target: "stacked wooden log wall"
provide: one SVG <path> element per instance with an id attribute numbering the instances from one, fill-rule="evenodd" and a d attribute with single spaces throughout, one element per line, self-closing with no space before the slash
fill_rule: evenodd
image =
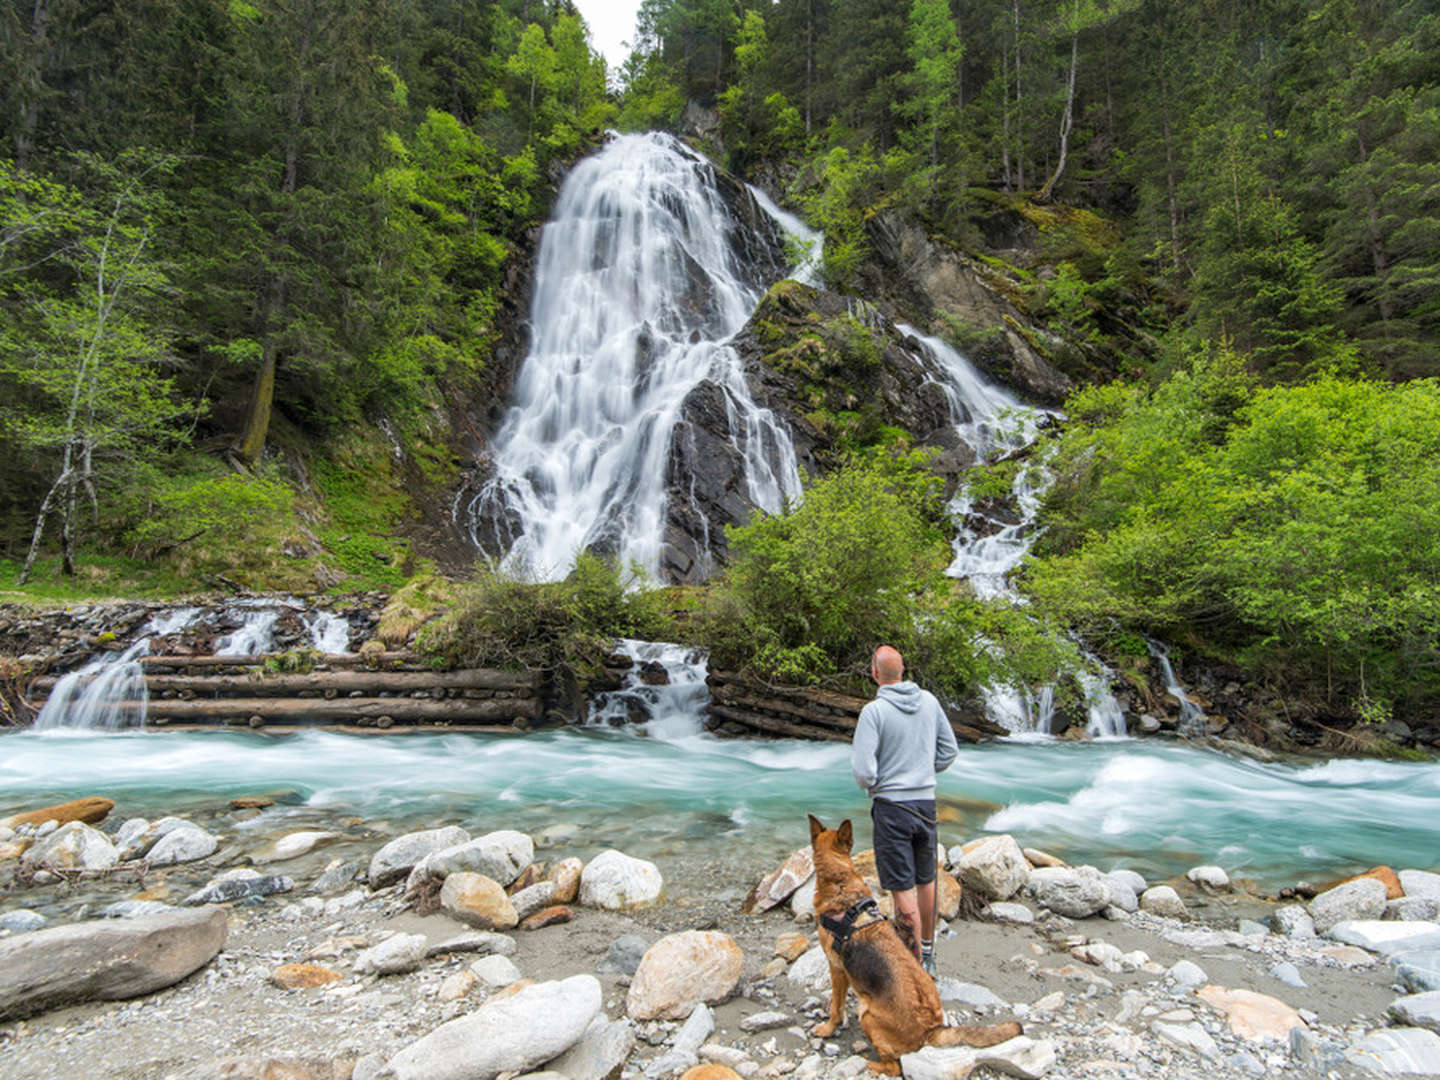
<path id="1" fill-rule="evenodd" d="M 436 672 L 413 654 L 392 652 L 366 655 L 341 654 L 318 656 L 305 672 L 271 671 L 276 657 L 192 656 L 153 656 L 142 658 L 148 695 L 147 725 L 170 728 L 228 726 L 321 726 L 343 730 L 408 731 L 462 728 L 473 731 L 527 729 L 542 716 L 545 685 L 542 673 L 480 669 Z M 38 706 L 59 680 L 44 677 L 32 683 L 31 696 Z"/>
<path id="2" fill-rule="evenodd" d="M 782 737 L 844 742 L 851 740 L 861 710 L 870 700 L 813 688 L 774 687 L 724 670 L 711 670 L 706 679 L 711 696 L 706 727 L 717 734 Z M 1005 734 L 1004 729 L 981 717 L 960 717 L 952 713 L 949 717 L 958 742 L 974 743 L 986 738 Z"/>

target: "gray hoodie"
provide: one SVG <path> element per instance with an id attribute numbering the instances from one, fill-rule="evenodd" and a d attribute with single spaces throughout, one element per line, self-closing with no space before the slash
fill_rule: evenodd
<path id="1" fill-rule="evenodd" d="M 879 796 L 891 801 L 929 800 L 935 798 L 935 775 L 949 767 L 957 753 L 957 744 L 947 717 L 935 697 L 912 682 L 906 681 L 879 687 L 875 700 L 863 708 L 855 731 L 852 750 L 852 772 L 857 784 L 873 798 Z"/>

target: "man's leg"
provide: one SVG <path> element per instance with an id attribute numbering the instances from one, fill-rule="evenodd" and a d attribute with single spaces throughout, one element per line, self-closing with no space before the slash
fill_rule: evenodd
<path id="1" fill-rule="evenodd" d="M 932 881 L 918 885 L 915 890 L 921 936 L 922 941 L 930 942 L 934 940 L 936 921 L 936 913 L 935 898 L 936 882 Z"/>
<path id="2" fill-rule="evenodd" d="M 891 895 L 895 910 L 894 923 L 903 943 L 915 956 L 917 960 L 921 959 L 921 935 L 923 911 L 918 900 L 916 887 L 901 890 L 892 890 Z"/>

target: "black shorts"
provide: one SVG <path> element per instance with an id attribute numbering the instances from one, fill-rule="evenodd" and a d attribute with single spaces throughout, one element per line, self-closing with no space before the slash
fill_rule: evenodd
<path id="1" fill-rule="evenodd" d="M 934 881 L 936 876 L 937 853 L 936 803 L 932 800 L 894 802 L 880 798 L 874 798 L 871 807 L 877 873 L 881 886 L 888 891 L 901 891 Z"/>

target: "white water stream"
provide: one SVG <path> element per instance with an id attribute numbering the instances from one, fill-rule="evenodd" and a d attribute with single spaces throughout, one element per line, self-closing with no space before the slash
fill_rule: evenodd
<path id="1" fill-rule="evenodd" d="M 668 134 L 616 136 L 601 152 L 577 164 L 565 182 L 541 241 L 531 318 L 533 343 L 516 379 L 512 406 L 491 445 L 495 476 L 461 512 L 480 548 L 505 550 L 502 569 L 535 580 L 552 580 L 567 573 L 577 553 L 593 546 L 658 577 L 662 551 L 671 440 L 686 395 L 706 378 L 722 387 L 735 446 L 744 459 L 748 499 L 772 513 L 802 492 L 790 434 L 753 401 L 730 338 L 745 324 L 769 283 L 750 264 L 751 245 L 765 246 L 738 221 L 722 197 L 711 165 Z"/>

